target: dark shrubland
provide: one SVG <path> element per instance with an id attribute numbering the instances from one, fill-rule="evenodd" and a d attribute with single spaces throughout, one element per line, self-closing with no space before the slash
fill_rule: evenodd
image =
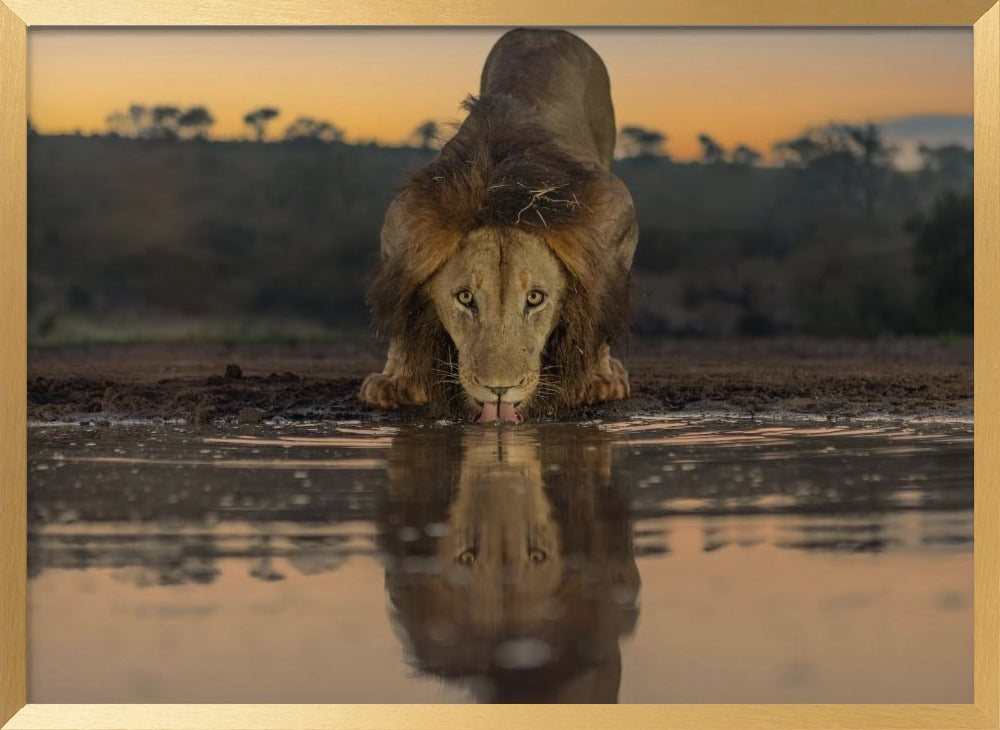
<path id="1" fill-rule="evenodd" d="M 89 322 L 152 321 L 208 321 L 304 323 L 309 338 L 339 329 L 368 327 L 364 289 L 377 260 L 382 215 L 401 182 L 434 156 L 427 133 L 419 148 L 348 144 L 324 137 L 275 143 L 219 142 L 198 138 L 212 118 L 178 110 L 159 119 L 165 129 L 176 122 L 178 134 L 146 139 L 32 135 L 29 140 L 29 328 L 34 343 L 88 339 L 74 330 Z M 665 136 L 639 129 L 628 136 L 635 154 L 615 163 L 615 171 L 632 190 L 641 224 L 635 263 L 635 331 L 645 334 L 719 336 L 810 334 L 823 336 L 970 333 L 972 320 L 972 247 L 971 152 L 957 148 L 926 149 L 924 169 L 904 173 L 890 166 L 865 127 L 789 140 L 783 167 L 760 167 L 756 150 L 738 148 L 729 155 L 706 135 L 704 161 L 678 164 L 660 153 Z"/>

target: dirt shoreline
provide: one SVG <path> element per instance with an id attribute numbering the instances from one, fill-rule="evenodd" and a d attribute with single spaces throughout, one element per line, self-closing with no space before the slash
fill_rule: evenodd
<path id="1" fill-rule="evenodd" d="M 806 415 L 814 417 L 849 418 L 874 415 L 970 419 L 973 412 L 973 349 L 971 340 L 945 341 L 912 338 L 874 341 L 793 339 L 721 341 L 667 340 L 635 340 L 619 351 L 631 374 L 633 396 L 625 401 L 577 409 L 570 418 L 616 418 L 637 414 L 677 412 L 747 415 Z M 29 348 L 27 396 L 29 421 L 91 421 L 109 423 L 131 419 L 182 419 L 197 423 L 221 421 L 255 422 L 266 418 L 394 421 L 433 415 L 424 409 L 379 411 L 362 404 L 356 397 L 362 377 L 381 368 L 383 348 L 358 335 L 334 344 L 245 344 L 107 345 Z"/>

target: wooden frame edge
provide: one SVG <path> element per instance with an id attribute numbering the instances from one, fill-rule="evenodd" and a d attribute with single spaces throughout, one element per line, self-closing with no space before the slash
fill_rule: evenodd
<path id="1" fill-rule="evenodd" d="M 1000 297 L 996 283 L 1000 278 L 1000 3 L 996 3 L 974 24 L 974 64 L 975 72 L 974 117 L 975 255 L 974 392 L 979 398 L 975 421 L 974 465 L 975 683 L 975 702 L 995 728 L 1000 724 L 1000 590 L 1000 560 L 1000 489 L 995 481 L 1000 461 L 1000 412 L 996 407 L 983 407 L 983 395 L 1000 393 L 1000 362 L 996 350 L 1000 335 Z"/>
<path id="2" fill-rule="evenodd" d="M 26 66 L 26 24 L 10 9 L 0 4 L 0 172 L 0 372 L 4 376 L 0 380 L 0 533 L 3 537 L 4 550 L 0 552 L 0 719 L 0 726 L 26 702 L 26 472 L 26 161 L 27 157 Z"/>
<path id="3" fill-rule="evenodd" d="M 533 0 L 507 0 L 503 3 L 480 0 L 404 0 L 370 0 L 364 3 L 347 0 L 290 3 L 285 0 L 258 0 L 242 3 L 225 0 L 203 0 L 195 4 L 184 0 L 117 0 L 112 20 L 98 2 L 82 3 L 77 0 L 4 0 L 27 25 L 102 25 L 111 22 L 124 25 L 270 25 L 274 24 L 355 25 L 480 25 L 508 26 L 522 24 L 572 26 L 601 25 L 663 25 L 665 19 L 672 26 L 822 25 L 848 25 L 869 26 L 892 25 L 949 25 L 972 26 L 988 9 L 995 0 L 923 0 L 844 0 L 804 3 L 800 0 L 701 0 L 648 0 L 616 4 L 601 0 L 540 3 Z"/>
<path id="4" fill-rule="evenodd" d="M 927 727 L 1000 728 L 1000 584 L 1000 491 L 986 482 L 1000 471 L 1000 410 L 984 408 L 982 394 L 996 394 L 1000 385 L 1000 360 L 995 349 L 1000 337 L 1000 290 L 987 288 L 1000 279 L 1000 123 L 982 124 L 983 119 L 1000 120 L 1000 3 L 990 0 L 936 0 L 916 8 L 907 0 L 842 0 L 808 8 L 809 22 L 803 24 L 801 0 L 765 0 L 752 6 L 735 0 L 659 0 L 618 12 L 598 0 L 580 2 L 575 16 L 525 0 L 485 9 L 477 0 L 466 0 L 443 13 L 436 0 L 413 0 L 403 9 L 386 0 L 368 4 L 302 2 L 292 9 L 278 0 L 259 0 L 243 7 L 238 0 L 211 0 L 193 7 L 183 0 L 159 0 L 155 8 L 136 0 L 119 1 L 111 14 L 102 0 L 84 5 L 71 0 L 52 0 L 41 6 L 31 0 L 0 0 L 0 532 L 4 537 L 0 559 L 0 728 L 103 728 L 300 727 L 387 728 L 449 725 L 503 728 L 561 726 L 566 720 L 558 707 L 411 705 L 48 705 L 26 704 L 26 492 L 17 486 L 26 484 L 26 140 L 26 59 L 28 26 L 125 24 L 160 25 L 244 24 L 423 25 L 654 25 L 669 16 L 671 25 L 836 25 L 850 17 L 849 25 L 973 25 L 975 50 L 975 197 L 976 255 L 975 390 L 981 394 L 975 429 L 975 703 L 969 705 L 634 705 L 627 724 L 633 727 L 713 727 L 736 720 L 744 727 L 854 728 L 869 727 Z M 588 728 L 621 727 L 622 709 L 594 705 L 588 709 Z"/>
<path id="5" fill-rule="evenodd" d="M 566 707 L 555 705 L 221 705 L 194 704 L 178 705 L 53 705 L 30 704 L 21 709 L 7 727 L 11 730 L 129 730 L 133 728 L 156 728 L 160 730 L 193 730 L 205 728 L 237 728 L 255 730 L 278 727 L 305 730 L 336 727 L 340 730 L 389 730 L 399 728 L 475 728 L 479 730 L 533 730 L 537 728 L 580 727 L 567 721 Z M 585 707 L 587 730 L 660 730 L 666 726 L 676 730 L 728 727 L 795 728 L 800 730 L 882 728 L 996 728 L 974 705 L 806 705 L 713 705 L 590 705 Z"/>

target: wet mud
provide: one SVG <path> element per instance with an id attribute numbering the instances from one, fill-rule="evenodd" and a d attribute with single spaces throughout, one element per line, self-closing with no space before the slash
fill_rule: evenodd
<path id="1" fill-rule="evenodd" d="M 971 418 L 973 410 L 972 342 L 914 339 L 879 341 L 830 341 L 788 339 L 737 341 L 635 341 L 619 351 L 630 372 L 632 396 L 623 401 L 576 409 L 561 416 L 576 419 L 608 418 L 667 412 L 796 415 L 844 417 L 883 415 Z M 381 368 L 381 346 L 355 340 L 323 345 L 119 345 L 29 349 L 27 396 L 29 420 L 113 422 L 130 419 L 180 419 L 195 423 L 227 422 L 252 423 L 271 418 L 398 421 L 434 415 L 421 408 L 378 410 L 361 403 L 357 396 L 363 376 Z"/>

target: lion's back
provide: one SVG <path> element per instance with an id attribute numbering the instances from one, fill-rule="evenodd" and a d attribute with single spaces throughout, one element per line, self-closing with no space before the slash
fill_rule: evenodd
<path id="1" fill-rule="evenodd" d="M 504 94 L 527 101 L 545 115 L 553 117 L 552 125 L 575 146 L 582 143 L 594 150 L 603 166 L 610 166 L 615 140 L 615 121 L 607 70 L 600 56 L 584 41 L 572 33 L 561 30 L 519 28 L 507 32 L 495 43 L 485 62 L 481 77 L 480 95 Z"/>

